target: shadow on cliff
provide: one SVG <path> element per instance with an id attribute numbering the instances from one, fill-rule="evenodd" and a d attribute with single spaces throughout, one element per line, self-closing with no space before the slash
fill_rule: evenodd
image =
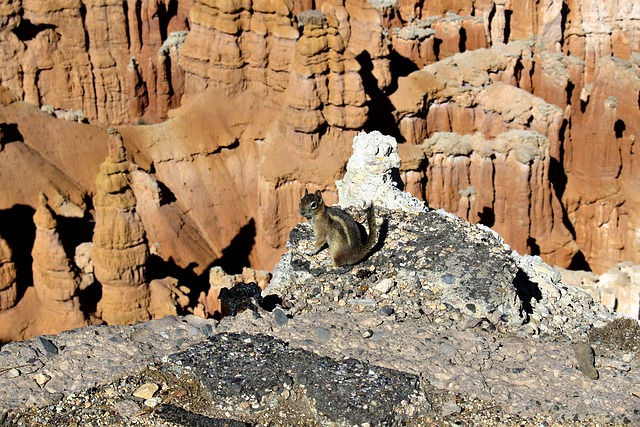
<path id="1" fill-rule="evenodd" d="M 0 151 L 3 145 L 12 142 L 24 142 L 24 137 L 20 132 L 17 124 L 13 123 L 0 123 Z"/>
<path id="2" fill-rule="evenodd" d="M 179 284 L 187 286 L 190 290 L 190 307 L 197 305 L 200 293 L 209 291 L 209 270 L 215 266 L 219 266 L 228 274 L 241 274 L 244 267 L 250 267 L 249 256 L 255 243 L 256 232 L 255 221 L 252 217 L 239 231 L 226 248 L 222 252 L 222 256 L 207 266 L 200 275 L 194 272 L 197 265 L 193 263 L 184 268 L 176 264 L 172 258 L 166 261 L 155 255 L 151 255 L 148 261 L 148 281 L 169 277 L 177 279 Z"/>
<path id="3" fill-rule="evenodd" d="M 31 206 L 23 205 L 14 205 L 11 209 L 0 210 L 0 235 L 7 243 L 11 249 L 12 253 L 11 258 L 16 268 L 16 280 L 18 292 L 17 302 L 21 299 L 27 287 L 33 284 L 32 258 L 31 253 L 34 245 L 36 228 L 33 219 L 35 211 Z"/>
<path id="4" fill-rule="evenodd" d="M 368 119 L 364 126 L 364 131 L 369 132 L 376 130 L 384 134 L 393 136 L 399 143 L 405 141 L 401 134 L 393 114 L 395 109 L 389 98 L 389 93 L 394 92 L 397 88 L 397 78 L 405 76 L 416 70 L 417 66 L 410 61 L 398 55 L 395 51 L 390 54 L 393 79 L 390 85 L 385 90 L 381 90 L 378 86 L 378 82 L 373 72 L 374 67 L 372 59 L 368 51 L 363 51 L 356 58 L 361 68 L 359 72 L 362 80 L 365 93 L 370 97 L 367 102 L 368 110 Z"/>
<path id="5" fill-rule="evenodd" d="M 56 228 L 65 252 L 67 256 L 70 260 L 74 260 L 76 248 L 83 243 L 92 242 L 95 224 L 93 217 L 89 212 L 93 209 L 91 198 L 87 196 L 85 199 L 86 208 L 84 217 L 80 218 L 57 215 L 56 220 L 57 224 Z"/>
<path id="6" fill-rule="evenodd" d="M 221 258 L 212 263 L 209 267 L 218 266 L 222 268 L 227 274 L 241 274 L 244 267 L 250 267 L 249 256 L 255 244 L 256 232 L 255 221 L 252 217 L 239 231 L 227 247 L 223 249 Z"/>

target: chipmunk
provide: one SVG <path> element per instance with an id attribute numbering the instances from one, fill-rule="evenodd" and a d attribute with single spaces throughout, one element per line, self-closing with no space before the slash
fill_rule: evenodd
<path id="1" fill-rule="evenodd" d="M 310 195 L 306 189 L 305 194 L 300 201 L 299 208 L 301 215 L 305 217 L 313 227 L 315 238 L 315 249 L 310 255 L 318 254 L 327 243 L 333 261 L 333 265 L 337 267 L 355 264 L 362 260 L 372 249 L 377 242 L 377 227 L 373 205 L 368 206 L 367 219 L 369 231 L 368 236 L 363 229 L 349 214 L 337 207 L 327 207 L 324 202 L 320 190 Z"/>

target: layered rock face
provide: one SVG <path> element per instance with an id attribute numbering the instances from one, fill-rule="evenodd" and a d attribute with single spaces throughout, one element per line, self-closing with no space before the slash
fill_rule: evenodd
<path id="1" fill-rule="evenodd" d="M 15 305 L 17 297 L 17 289 L 15 264 L 12 262 L 11 257 L 12 252 L 6 241 L 0 238 L 0 311 L 9 309 Z"/>
<path id="2" fill-rule="evenodd" d="M 36 236 L 32 252 L 33 262 L 33 283 L 38 298 L 42 303 L 43 307 L 52 312 L 48 317 L 56 320 L 49 332 L 68 330 L 89 324 L 80 306 L 79 292 L 82 284 L 82 279 L 77 268 L 69 259 L 65 251 L 56 229 L 57 223 L 53 213 L 49 207 L 45 196 L 41 193 L 40 204 L 34 215 L 34 220 L 36 227 Z"/>
<path id="3" fill-rule="evenodd" d="M 178 104 L 182 79 L 179 71 L 172 65 L 178 58 L 169 59 L 175 42 L 167 34 L 186 29 L 186 2 L 159 2 L 155 0 L 121 2 L 102 1 L 85 3 L 68 2 L 11 1 L 1 9 L 0 33 L 2 84 L 16 93 L 24 100 L 37 106 L 48 105 L 68 110 L 80 110 L 90 121 L 106 125 L 130 122 L 148 112 L 151 119 L 163 115 L 170 106 Z"/>
<path id="4" fill-rule="evenodd" d="M 102 286 L 102 296 L 98 305 L 98 310 L 102 319 L 108 323 L 130 323 L 149 319 L 148 309 L 150 293 L 146 275 L 147 262 L 149 253 L 144 226 L 136 210 L 136 198 L 129 184 L 130 178 L 130 163 L 127 158 L 121 135 L 114 129 L 110 129 L 109 146 L 109 155 L 101 167 L 100 173 L 96 179 L 97 192 L 94 201 L 96 212 L 96 223 L 93 236 L 92 258 L 95 276 Z"/>

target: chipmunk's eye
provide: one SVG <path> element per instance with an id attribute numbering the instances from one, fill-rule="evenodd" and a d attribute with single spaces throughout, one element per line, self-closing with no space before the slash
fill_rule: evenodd
<path id="1" fill-rule="evenodd" d="M 316 201 L 312 201 L 310 204 L 310 205 L 312 209 L 316 209 L 317 207 L 317 203 Z"/>

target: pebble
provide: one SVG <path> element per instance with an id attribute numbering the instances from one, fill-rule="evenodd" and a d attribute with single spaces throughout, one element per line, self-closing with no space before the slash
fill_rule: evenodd
<path id="1" fill-rule="evenodd" d="M 154 383 L 144 383 L 135 390 L 132 395 L 139 398 L 147 400 L 153 397 L 160 387 Z"/>
<path id="2" fill-rule="evenodd" d="M 40 336 L 36 337 L 35 342 L 37 345 L 39 350 L 41 350 L 43 354 L 48 355 L 53 355 L 58 354 L 58 349 L 52 341 L 47 339 Z"/>
<path id="3" fill-rule="evenodd" d="M 157 405 L 161 403 L 161 399 L 158 397 L 154 397 L 147 399 L 144 401 L 144 405 L 151 408 L 155 408 Z"/>
<path id="4" fill-rule="evenodd" d="M 394 309 L 391 307 L 386 305 L 384 306 L 383 306 L 377 310 L 378 312 L 379 313 L 385 316 L 389 316 L 394 313 Z"/>
<path id="5" fill-rule="evenodd" d="M 388 293 L 395 284 L 395 283 L 392 279 L 388 278 L 384 278 L 374 286 L 374 289 L 379 292 L 383 294 L 384 294 Z"/>
<path id="6" fill-rule="evenodd" d="M 274 318 L 275 325 L 278 327 L 282 327 L 287 325 L 289 319 L 283 311 L 282 309 L 278 308 L 277 308 L 273 310 Z"/>
<path id="7" fill-rule="evenodd" d="M 45 384 L 51 380 L 51 378 L 50 376 L 43 373 L 39 373 L 34 376 L 34 379 L 36 382 L 40 387 L 44 387 Z"/>
<path id="8" fill-rule="evenodd" d="M 595 354 L 593 348 L 589 344 L 585 343 L 574 343 L 573 346 L 575 357 L 577 361 L 578 369 L 586 376 L 591 379 L 595 380 L 599 378 L 599 374 L 595 367 Z"/>

